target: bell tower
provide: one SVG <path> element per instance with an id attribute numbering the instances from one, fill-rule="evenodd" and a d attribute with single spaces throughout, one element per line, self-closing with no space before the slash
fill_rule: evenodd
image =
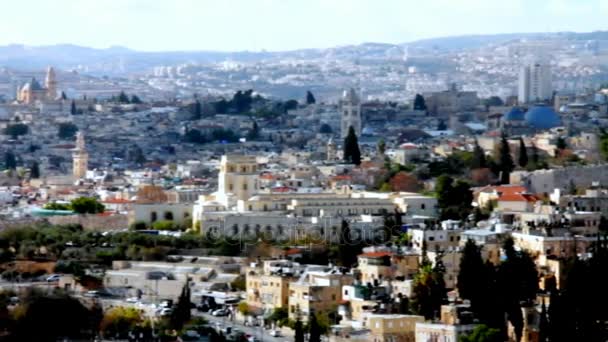
<path id="1" fill-rule="evenodd" d="M 361 102 L 358 95 L 352 87 L 350 90 L 344 90 L 342 98 L 340 102 L 341 120 L 341 137 L 344 138 L 348 135 L 349 128 L 352 126 L 357 136 L 361 136 L 362 125 L 361 112 Z"/>
<path id="2" fill-rule="evenodd" d="M 55 100 L 57 97 L 57 84 L 55 71 L 53 67 L 49 66 L 47 70 L 45 81 L 45 86 L 47 90 L 47 98 L 50 100 Z"/>
<path id="3" fill-rule="evenodd" d="M 85 144 L 84 135 L 82 132 L 78 132 L 76 137 L 76 147 L 73 151 L 72 157 L 73 159 L 73 174 L 74 178 L 79 179 L 84 178 L 88 169 L 88 155 Z"/>

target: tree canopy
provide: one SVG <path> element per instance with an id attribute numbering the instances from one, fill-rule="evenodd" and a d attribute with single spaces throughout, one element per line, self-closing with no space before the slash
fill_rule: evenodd
<path id="1" fill-rule="evenodd" d="M 361 164 L 361 155 L 358 143 L 358 139 L 354 129 L 352 126 L 350 126 L 346 137 L 344 141 L 344 160 L 349 163 L 357 165 L 357 166 Z"/>

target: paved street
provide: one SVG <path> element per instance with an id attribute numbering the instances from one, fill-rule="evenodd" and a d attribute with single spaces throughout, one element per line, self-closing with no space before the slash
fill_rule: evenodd
<path id="1" fill-rule="evenodd" d="M 219 317 L 213 316 L 209 314 L 198 311 L 193 311 L 193 315 L 206 318 L 210 323 L 214 323 L 219 322 L 224 326 L 222 327 L 230 326 L 244 332 L 244 333 L 252 335 L 259 339 L 260 341 L 275 342 L 283 342 L 287 341 L 291 342 L 293 340 L 293 336 L 288 336 L 274 337 L 270 336 L 268 330 L 264 330 L 262 335 L 262 329 L 259 327 L 248 327 L 243 325 L 242 322 L 234 320 L 235 321 L 230 321 L 227 316 L 225 317 Z"/>

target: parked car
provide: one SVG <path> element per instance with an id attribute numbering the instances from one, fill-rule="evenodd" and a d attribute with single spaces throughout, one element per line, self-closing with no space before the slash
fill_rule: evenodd
<path id="1" fill-rule="evenodd" d="M 159 311 L 159 315 L 163 317 L 170 316 L 172 314 L 173 310 L 174 309 L 168 308 L 163 308 Z"/>
<path id="2" fill-rule="evenodd" d="M 281 335 L 280 331 L 275 329 L 274 329 L 269 332 L 269 334 L 270 336 L 275 337 L 280 337 Z"/>
<path id="3" fill-rule="evenodd" d="M 216 309 L 218 310 L 214 310 L 211 314 L 214 316 L 227 316 L 229 313 L 229 311 L 225 309 Z"/>
<path id="4" fill-rule="evenodd" d="M 126 302 L 131 303 L 137 303 L 141 300 L 137 297 L 131 297 L 126 299 Z"/>
<path id="5" fill-rule="evenodd" d="M 53 274 L 46 278 L 47 283 L 48 282 L 55 282 L 59 281 L 61 276 L 57 274 Z"/>

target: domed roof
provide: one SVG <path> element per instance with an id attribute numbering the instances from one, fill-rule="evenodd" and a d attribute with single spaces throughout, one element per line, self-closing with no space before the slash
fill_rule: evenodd
<path id="1" fill-rule="evenodd" d="M 527 124 L 537 129 L 549 129 L 560 125 L 560 118 L 551 107 L 547 106 L 532 106 L 525 114 L 525 119 Z"/>
<path id="2" fill-rule="evenodd" d="M 517 107 L 512 107 L 509 111 L 504 114 L 503 119 L 505 121 L 523 121 L 525 116 L 525 113 L 521 108 Z"/>
<path id="3" fill-rule="evenodd" d="M 32 78 L 32 80 L 24 85 L 22 89 L 23 90 L 39 91 L 43 89 L 38 81 L 34 78 Z"/>

